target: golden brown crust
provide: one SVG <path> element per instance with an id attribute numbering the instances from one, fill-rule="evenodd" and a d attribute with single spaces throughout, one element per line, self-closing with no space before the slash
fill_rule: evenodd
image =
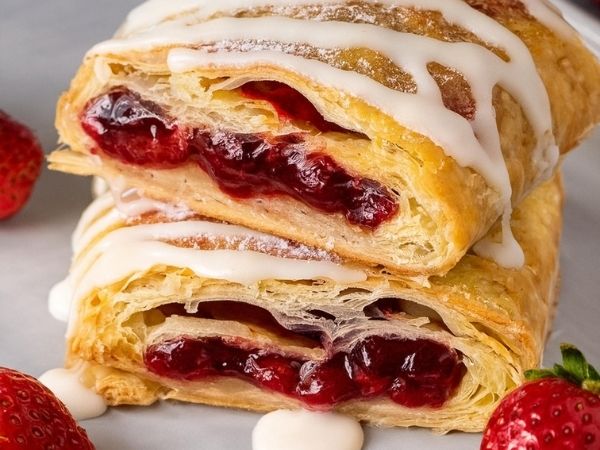
<path id="1" fill-rule="evenodd" d="M 341 284 L 319 280 L 312 282 L 285 282 L 272 280 L 246 285 L 200 278 L 187 269 L 159 266 L 107 286 L 102 286 L 83 298 L 77 308 L 79 316 L 68 344 L 68 362 L 82 360 L 90 362 L 97 389 L 113 404 L 146 404 L 165 398 L 263 411 L 281 407 L 295 407 L 297 403 L 278 394 L 270 393 L 238 380 L 214 379 L 188 384 L 157 377 L 146 370 L 142 361 L 145 345 L 172 336 L 230 336 L 253 340 L 264 349 L 271 346 L 320 359 L 318 348 L 257 326 L 240 317 L 215 315 L 211 320 L 158 314 L 160 306 L 174 303 L 186 305 L 226 298 L 257 305 L 271 312 L 280 321 L 298 320 L 313 323 L 306 311 L 322 310 L 336 317 L 352 318 L 362 327 L 366 307 L 381 298 L 402 298 L 402 313 L 385 322 L 373 322 L 381 331 L 392 325 L 395 333 L 437 340 L 459 351 L 464 357 L 467 373 L 455 397 L 440 410 L 405 409 L 386 400 L 354 401 L 339 406 L 341 410 L 369 422 L 385 426 L 425 426 L 444 431 L 455 429 L 470 431 L 480 430 L 499 399 L 521 381 L 524 370 L 538 366 L 555 307 L 558 278 L 558 248 L 561 226 L 562 186 L 558 177 L 536 190 L 514 214 L 513 227 L 527 257 L 526 265 L 520 270 L 501 269 L 493 262 L 469 254 L 446 276 L 432 278 L 427 286 L 368 268 L 369 279 L 361 283 Z M 203 246 L 220 245 L 200 240 Z"/>

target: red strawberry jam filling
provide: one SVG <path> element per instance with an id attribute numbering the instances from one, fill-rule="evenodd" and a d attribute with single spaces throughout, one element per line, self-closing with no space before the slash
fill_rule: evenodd
<path id="1" fill-rule="evenodd" d="M 147 369 L 162 377 L 191 381 L 220 376 L 235 377 L 300 400 L 308 406 L 319 409 L 333 408 L 338 403 L 350 400 L 387 396 L 396 403 L 408 407 L 440 407 L 453 395 L 464 375 L 465 369 L 457 352 L 440 343 L 424 339 L 411 340 L 399 337 L 370 336 L 362 340 L 349 351 L 336 353 L 323 361 L 315 361 L 287 356 L 273 351 L 249 347 L 241 342 L 232 342 L 216 337 L 197 339 L 182 337 L 165 341 L 151 346 L 145 352 L 144 358 Z"/>
<path id="2" fill-rule="evenodd" d="M 250 99 L 265 100 L 272 104 L 278 114 L 280 119 L 285 119 L 309 123 L 321 132 L 349 132 L 347 130 L 334 123 L 328 121 L 323 117 L 309 100 L 300 93 L 286 84 L 274 81 L 257 81 L 244 84 L 241 88 L 243 95 Z"/>
<path id="3" fill-rule="evenodd" d="M 144 166 L 173 166 L 185 163 L 191 157 L 187 140 L 187 133 L 179 128 L 174 122 L 166 117 L 158 105 L 141 99 L 139 95 L 126 89 L 116 89 L 93 100 L 88 103 L 81 119 L 82 127 L 89 136 L 93 138 L 103 152 L 125 163 Z"/>
<path id="4" fill-rule="evenodd" d="M 367 228 L 375 228 L 398 213 L 398 205 L 388 189 L 376 181 L 350 174 L 331 157 L 321 152 L 308 152 L 307 133 L 297 133 L 280 136 L 265 134 L 243 134 L 220 130 L 184 127 L 168 116 L 159 105 L 141 98 L 138 94 L 124 88 L 117 88 L 90 101 L 86 106 L 81 118 L 82 127 L 98 146 L 97 150 L 124 163 L 157 168 L 170 168 L 194 162 L 216 182 L 222 191 L 235 198 L 250 198 L 264 196 L 287 195 L 324 212 L 343 214 L 350 223 Z M 241 90 L 247 96 L 271 101 L 281 117 L 291 120 L 310 121 L 319 131 L 338 131 L 342 129 L 323 118 L 309 101 L 295 90 L 275 82 L 247 83 Z"/>

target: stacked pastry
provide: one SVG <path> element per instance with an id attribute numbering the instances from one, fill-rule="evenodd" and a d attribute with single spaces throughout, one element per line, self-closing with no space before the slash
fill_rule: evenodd
<path id="1" fill-rule="evenodd" d="M 59 106 L 57 124 L 66 147 L 51 154 L 51 167 L 71 173 L 102 177 L 111 188 L 85 211 L 74 237 L 74 260 L 68 280 L 70 302 L 67 365 L 85 362 L 89 381 L 112 404 L 144 404 L 170 399 L 267 411 L 283 407 L 341 411 L 374 424 L 479 431 L 498 400 L 522 380 L 523 371 L 538 364 L 555 306 L 562 193 L 556 162 L 600 119 L 600 66 L 553 9 L 539 1 L 385 0 L 372 1 L 200 0 L 179 1 L 153 0 L 133 11 L 114 39 L 93 47 Z"/>

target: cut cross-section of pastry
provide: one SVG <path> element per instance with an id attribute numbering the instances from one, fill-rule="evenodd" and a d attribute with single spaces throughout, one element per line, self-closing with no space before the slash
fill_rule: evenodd
<path id="1" fill-rule="evenodd" d="M 94 47 L 59 105 L 57 122 L 62 141 L 71 148 L 53 153 L 50 167 L 75 173 L 100 175 L 113 184 L 119 179 L 159 201 L 177 199 L 204 216 L 241 225 L 331 251 L 370 265 L 382 265 L 402 275 L 439 275 L 449 271 L 501 216 L 503 225 L 500 242 L 483 241 L 475 250 L 507 267 L 520 267 L 523 258 L 509 227 L 511 208 L 552 173 L 560 152 L 569 151 L 600 117 L 600 65 L 558 14 L 541 1 L 401 0 L 370 1 L 200 0 L 181 2 L 154 0 L 133 11 L 115 38 Z"/>
<path id="2" fill-rule="evenodd" d="M 71 301 L 67 345 L 67 365 L 87 363 L 86 380 L 111 404 L 149 404 L 163 398 L 264 411 L 294 407 L 340 411 L 372 423 L 387 426 L 423 426 L 445 431 L 455 429 L 479 432 L 500 397 L 520 383 L 525 370 L 538 365 L 555 306 L 562 193 L 559 179 L 542 184 L 515 212 L 512 223 L 516 238 L 525 251 L 526 263 L 521 270 L 503 269 L 493 262 L 469 253 L 445 277 L 433 277 L 425 286 L 367 266 L 360 266 L 325 251 L 237 226 L 213 221 L 140 196 L 131 191 L 115 205 L 110 194 L 99 198 L 84 214 L 74 236 L 75 259 L 66 285 L 70 293 L 61 300 Z"/>

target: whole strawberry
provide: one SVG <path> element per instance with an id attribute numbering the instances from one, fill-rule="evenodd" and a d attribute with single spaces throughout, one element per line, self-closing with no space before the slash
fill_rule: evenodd
<path id="1" fill-rule="evenodd" d="M 85 431 L 79 426 L 63 404 L 45 387 L 32 377 L 10 369 L 0 368 L 0 450 L 93 450 L 94 448 Z"/>
<path id="2" fill-rule="evenodd" d="M 0 109 L 0 219 L 5 219 L 15 214 L 22 208 L 29 198 L 40 172 L 43 156 L 39 142 L 28 128 L 14 120 Z"/>
<path id="3" fill-rule="evenodd" d="M 484 434 L 481 450 L 600 450 L 600 375 L 585 359 L 581 352 L 571 345 L 564 343 L 561 347 L 563 365 L 555 365 L 551 371 L 546 369 L 527 371 L 526 376 L 530 381 L 514 391 L 503 400 L 491 417 Z"/>

